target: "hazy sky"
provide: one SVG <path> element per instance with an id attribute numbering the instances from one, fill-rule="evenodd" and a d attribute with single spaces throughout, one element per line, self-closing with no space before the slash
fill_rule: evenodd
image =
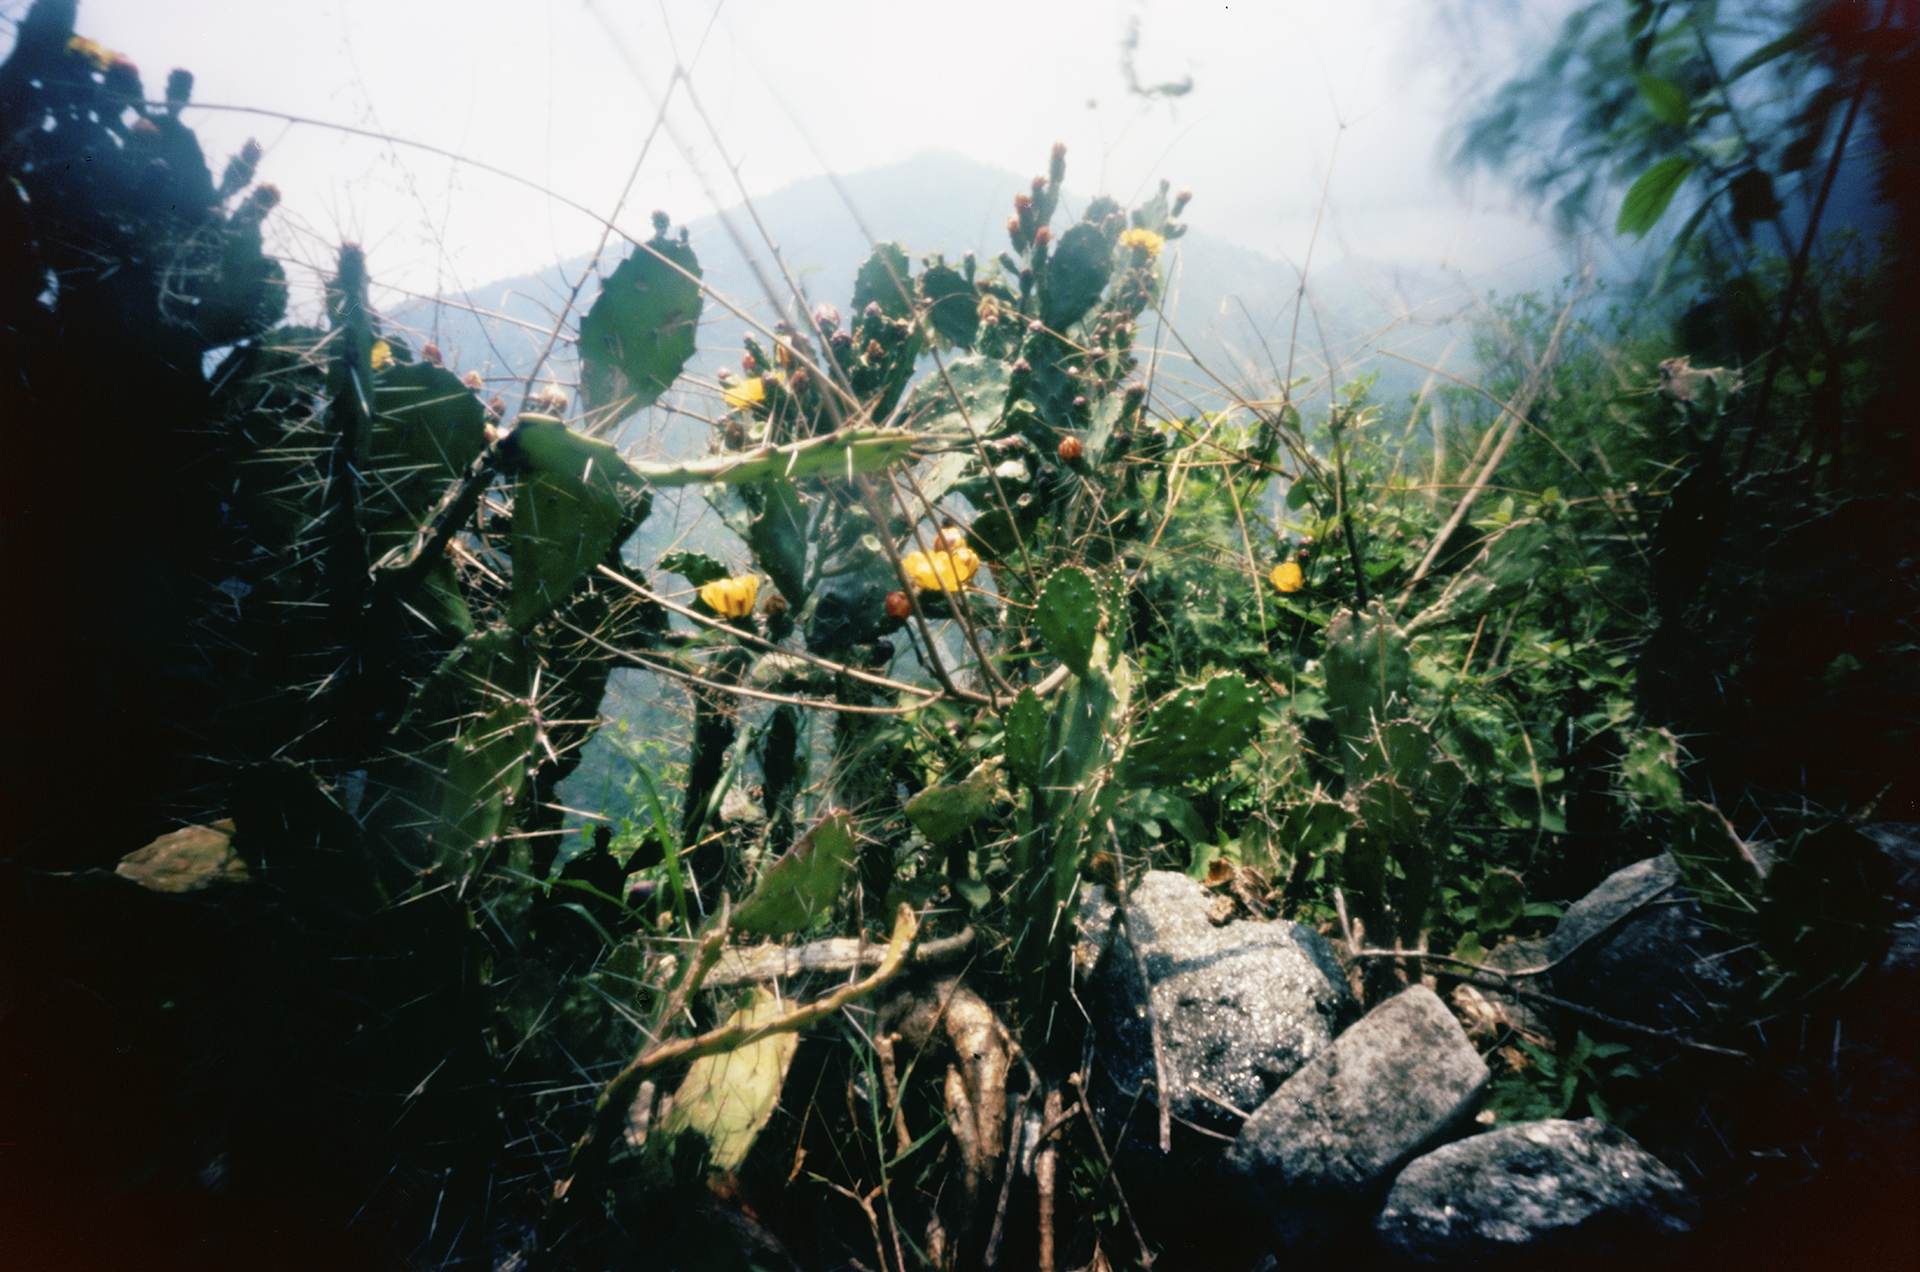
<path id="1" fill-rule="evenodd" d="M 1471 59 L 1423 0 L 1270 0 L 1232 5 L 1161 0 L 984 0 L 971 4 L 802 0 L 81 0 L 78 29 L 134 59 L 155 96 L 173 65 L 195 71 L 197 104 L 252 106 L 425 144 L 503 171 L 645 235 L 649 210 L 664 206 L 680 221 L 825 170 L 860 171 L 935 145 L 1018 171 L 1040 171 L 1055 139 L 1069 145 L 1069 188 L 1131 200 L 1162 177 L 1196 192 L 1189 223 L 1300 262 L 1326 189 L 1326 212 L 1315 253 L 1450 264 L 1495 283 L 1503 267 L 1536 270 L 1549 241 L 1495 189 L 1467 198 L 1439 172 L 1435 148 Z M 377 280 L 419 291 L 466 286 L 534 269 L 594 246 L 597 222 L 533 187 L 417 148 L 268 117 L 202 109 L 189 113 L 215 168 L 250 135 L 267 147 L 261 174 L 286 194 L 277 247 L 291 257 L 324 263 L 342 238 L 365 244 Z M 1192 80 L 1192 91 L 1174 99 L 1129 94 L 1121 69 L 1123 36 L 1137 23 L 1136 72 L 1143 85 Z M 619 200 L 638 162 L 638 176 L 624 210 Z M 0 11 L 17 17 L 24 0 L 5 0 Z"/>

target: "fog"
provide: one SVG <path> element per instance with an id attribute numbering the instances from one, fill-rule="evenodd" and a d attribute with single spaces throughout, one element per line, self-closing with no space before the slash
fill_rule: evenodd
<path id="1" fill-rule="evenodd" d="M 656 206 L 684 222 L 822 173 L 859 173 L 938 147 L 999 168 L 1037 171 L 1055 140 L 1069 146 L 1069 189 L 1132 201 L 1163 179 L 1194 192 L 1193 227 L 1300 267 L 1352 258 L 1451 270 L 1470 288 L 1512 290 L 1565 271 L 1564 248 L 1499 186 L 1465 184 L 1444 172 L 1440 156 L 1461 104 L 1551 35 L 1564 4 L 1436 6 L 1412 0 L 1201 6 L 1154 0 L 1033 5 L 994 0 L 965 8 L 919 3 L 663 3 L 656 6 L 527 0 L 267 2 L 82 0 L 78 28 L 139 63 L 152 90 L 174 65 L 196 72 L 195 108 L 187 114 L 216 167 L 251 135 L 267 148 L 261 174 L 285 193 L 272 244 L 292 264 L 307 307 L 339 241 L 362 242 L 377 280 L 397 295 L 460 292 L 592 251 L 607 226 L 641 239 Z M 0 11 L 17 19 L 25 0 L 10 0 Z"/>

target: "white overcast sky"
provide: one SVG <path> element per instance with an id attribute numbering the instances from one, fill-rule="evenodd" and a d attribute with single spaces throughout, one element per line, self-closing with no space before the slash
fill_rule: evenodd
<path id="1" fill-rule="evenodd" d="M 174 65 L 196 72 L 196 103 L 248 106 L 386 134 L 491 165 L 528 185 L 423 150 L 273 118 L 203 109 L 189 113 L 215 169 L 250 135 L 267 147 L 261 175 L 283 189 L 279 249 L 318 264 L 344 239 L 364 244 L 377 280 L 425 293 L 530 271 L 592 247 L 600 227 L 537 186 L 645 236 L 649 210 L 664 206 L 681 222 L 739 200 L 734 176 L 753 194 L 823 171 L 858 172 L 936 145 L 1018 171 L 1040 171 L 1055 139 L 1068 143 L 1070 189 L 1132 199 L 1162 177 L 1196 192 L 1188 223 L 1297 262 L 1304 258 L 1325 187 L 1327 212 L 1314 253 L 1450 265 L 1495 286 L 1504 268 L 1537 272 L 1551 242 L 1495 188 L 1467 195 L 1441 174 L 1435 151 L 1467 70 L 1485 55 L 1435 18 L 1432 0 L 1282 0 L 1229 4 L 1165 0 L 982 0 L 969 4 L 788 0 L 80 0 L 79 30 L 134 59 L 155 97 Z M 1192 92 L 1172 102 L 1128 95 L 1120 71 L 1120 40 L 1138 21 L 1137 71 L 1145 84 L 1193 78 Z M 1532 20 L 1565 0 L 1507 0 Z M 638 177 L 626 209 L 615 211 L 638 160 Z M 665 95 L 667 127 L 647 144 Z M 4 0 L 0 12 L 17 17 L 25 0 Z M 1511 22 L 1479 23 L 1511 40 Z"/>

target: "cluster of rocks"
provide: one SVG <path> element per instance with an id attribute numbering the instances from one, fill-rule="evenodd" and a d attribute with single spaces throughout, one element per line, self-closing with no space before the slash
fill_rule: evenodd
<path id="1" fill-rule="evenodd" d="M 1318 933 L 1301 925 L 1240 919 L 1219 926 L 1208 919 L 1213 897 L 1186 875 L 1151 871 L 1137 882 L 1121 914 L 1104 889 L 1093 889 L 1081 908 L 1081 999 L 1093 1023 L 1095 1071 L 1091 1098 L 1113 1135 L 1118 1172 L 1135 1183 L 1132 1204 L 1158 1226 L 1169 1255 L 1157 1266 L 1225 1266 L 1344 1256 L 1408 1268 L 1669 1265 L 1684 1258 L 1701 1209 L 1680 1175 L 1621 1131 L 1596 1120 L 1544 1120 L 1491 1127 L 1478 1116 L 1492 1075 L 1460 1023 L 1431 989 L 1415 984 L 1362 1015 L 1332 949 Z M 1555 995 L 1643 1027 L 1687 1033 L 1730 999 L 1739 973 L 1664 855 L 1621 870 L 1569 910 L 1550 940 L 1532 944 L 1518 966 L 1553 966 L 1537 983 Z M 1904 915 L 1891 959 L 1911 961 L 1913 919 Z"/>

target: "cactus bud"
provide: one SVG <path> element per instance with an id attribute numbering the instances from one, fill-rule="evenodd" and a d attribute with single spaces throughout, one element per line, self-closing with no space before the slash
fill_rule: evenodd
<path id="1" fill-rule="evenodd" d="M 1047 179 L 1042 176 L 1035 176 L 1031 181 L 1030 186 L 1034 200 L 1038 201 L 1047 187 Z"/>
<path id="2" fill-rule="evenodd" d="M 145 117 L 135 118 L 129 130 L 132 137 L 140 142 L 157 143 L 160 139 L 160 131 L 153 121 Z"/>
<path id="3" fill-rule="evenodd" d="M 877 340 L 870 339 L 864 351 L 864 355 L 869 362 L 877 362 L 883 359 L 885 355 L 884 349 Z"/>
<path id="4" fill-rule="evenodd" d="M 1023 356 L 1015 360 L 1011 367 L 1012 374 L 1030 374 L 1032 369 L 1030 363 Z"/>
<path id="5" fill-rule="evenodd" d="M 264 184 L 255 188 L 235 214 L 235 220 L 244 223 L 259 223 L 280 202 L 280 193 L 275 185 Z"/>
<path id="6" fill-rule="evenodd" d="M 889 593 L 885 601 L 885 609 L 888 616 L 896 620 L 904 620 L 909 617 L 912 611 L 911 600 L 905 592 L 896 590 Z"/>
<path id="7" fill-rule="evenodd" d="M 1023 216 L 1031 211 L 1033 204 L 1033 200 L 1031 196 L 1025 193 L 1016 193 L 1013 200 L 1016 213 Z"/>
<path id="8" fill-rule="evenodd" d="M 1050 229 L 1046 226 L 1040 226 L 1035 232 L 1033 241 L 1036 248 L 1044 248 L 1050 241 Z"/>
<path id="9" fill-rule="evenodd" d="M 194 83 L 194 77 L 192 72 L 183 68 L 175 68 L 170 73 L 167 80 L 165 92 L 165 100 L 169 110 L 176 113 L 190 101 Z"/>
<path id="10" fill-rule="evenodd" d="M 487 411 L 494 419 L 503 418 L 506 407 L 506 403 L 503 396 L 497 393 L 491 396 L 487 403 Z"/>
<path id="11" fill-rule="evenodd" d="M 468 388 L 476 393 L 480 392 L 485 384 L 480 372 L 476 369 L 467 372 L 463 378 L 463 382 Z"/>
<path id="12" fill-rule="evenodd" d="M 1127 403 L 1136 407 L 1142 402 L 1146 394 L 1146 385 L 1136 382 L 1128 385 L 1124 392 L 1124 397 Z"/>
<path id="13" fill-rule="evenodd" d="M 1065 142 L 1056 142 L 1052 147 L 1049 164 L 1049 178 L 1052 183 L 1057 185 L 1064 180 L 1065 170 L 1065 158 L 1067 151 Z"/>
<path id="14" fill-rule="evenodd" d="M 105 87 L 110 91 L 138 99 L 144 96 L 137 65 L 123 55 L 115 53 L 105 69 Z"/>
<path id="15" fill-rule="evenodd" d="M 670 216 L 662 210 L 655 210 L 651 215 L 651 220 L 656 238 L 665 238 L 670 226 Z"/>
<path id="16" fill-rule="evenodd" d="M 1062 439 L 1057 448 L 1057 455 L 1062 463 L 1072 464 L 1080 460 L 1084 452 L 1084 446 L 1079 438 L 1071 435 Z"/>
<path id="17" fill-rule="evenodd" d="M 813 312 L 813 321 L 824 337 L 838 329 L 841 319 L 838 309 L 830 303 L 823 302 L 817 306 Z"/>
<path id="18" fill-rule="evenodd" d="M 1176 195 L 1169 215 L 1176 217 L 1180 215 L 1191 200 L 1193 195 L 1191 190 L 1182 188 Z"/>
<path id="19" fill-rule="evenodd" d="M 423 346 L 421 355 L 424 360 L 436 366 L 442 366 L 444 362 L 442 352 L 436 342 L 429 340 Z"/>

